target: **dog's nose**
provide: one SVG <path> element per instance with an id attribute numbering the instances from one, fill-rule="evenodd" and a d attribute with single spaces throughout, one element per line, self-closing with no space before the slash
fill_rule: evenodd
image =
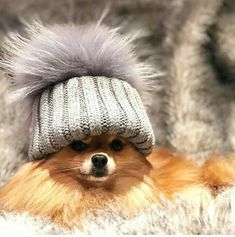
<path id="1" fill-rule="evenodd" d="M 97 155 L 92 156 L 91 160 L 93 164 L 96 168 L 101 169 L 105 167 L 108 161 L 108 159 L 105 155 L 99 154 L 95 154 Z"/>

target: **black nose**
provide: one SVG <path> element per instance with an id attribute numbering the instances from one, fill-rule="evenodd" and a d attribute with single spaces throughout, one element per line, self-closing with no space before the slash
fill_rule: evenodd
<path id="1" fill-rule="evenodd" d="M 91 159 L 93 164 L 96 168 L 101 169 L 105 167 L 108 161 L 108 159 L 105 155 L 99 154 L 97 154 L 93 156 L 92 157 Z"/>

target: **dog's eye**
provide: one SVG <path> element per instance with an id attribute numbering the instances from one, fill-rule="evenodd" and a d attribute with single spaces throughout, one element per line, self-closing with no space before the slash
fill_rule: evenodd
<path id="1" fill-rule="evenodd" d="M 110 144 L 111 149 L 115 151 L 121 151 L 122 150 L 124 145 L 123 145 L 122 141 L 118 140 L 119 139 L 114 139 Z"/>
<path id="2" fill-rule="evenodd" d="M 81 152 L 85 150 L 86 148 L 87 150 L 88 145 L 85 143 L 79 140 L 80 141 L 75 141 L 71 143 L 71 147 L 75 150 Z"/>

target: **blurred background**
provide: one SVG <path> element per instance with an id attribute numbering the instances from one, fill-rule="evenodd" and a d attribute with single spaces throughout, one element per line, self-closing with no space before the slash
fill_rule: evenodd
<path id="1" fill-rule="evenodd" d="M 21 30 L 25 22 L 29 22 L 34 18 L 40 19 L 47 24 L 54 23 L 67 23 L 71 22 L 75 23 L 82 24 L 92 21 L 98 21 L 105 9 L 109 9 L 108 13 L 103 22 L 113 27 L 121 26 L 121 32 L 136 33 L 137 30 L 141 35 L 141 38 L 145 46 L 138 49 L 144 51 L 141 56 L 143 58 L 148 57 L 147 52 L 151 52 L 161 41 L 163 37 L 161 29 L 164 27 L 164 23 L 162 19 L 166 16 L 171 14 L 171 10 L 174 5 L 178 4 L 177 1 L 167 0 L 161 1 L 163 0 L 36 0 L 0 0 L 0 37 L 3 37 L 9 31 Z"/>

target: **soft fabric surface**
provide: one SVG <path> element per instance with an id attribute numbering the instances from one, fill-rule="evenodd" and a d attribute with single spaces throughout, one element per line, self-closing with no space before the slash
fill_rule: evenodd
<path id="1" fill-rule="evenodd" d="M 229 201 L 231 197 L 234 199 L 234 190 L 227 191 L 217 197 L 217 199 L 208 206 L 202 206 L 199 208 L 186 203 L 182 200 L 176 198 L 176 202 L 174 205 L 165 201 L 163 206 L 155 205 L 154 204 L 147 208 L 145 212 L 139 213 L 135 213 L 130 218 L 124 215 L 111 204 L 109 209 L 101 211 L 99 215 L 94 217 L 89 211 L 81 218 L 83 221 L 83 234 L 196 234 L 234 234 L 235 230 L 235 221 L 234 202 Z M 0 212 L 0 234 L 7 233 L 7 234 L 19 232 L 22 233 L 47 234 L 81 234 L 80 230 L 76 229 L 69 231 L 54 225 L 48 220 L 40 218 L 29 217 L 26 213 L 22 214 L 8 213 Z"/>
<path id="2" fill-rule="evenodd" d="M 234 152 L 235 113 L 234 76 L 235 53 L 234 49 L 235 19 L 234 14 L 235 4 L 233 0 L 193 0 L 189 1 L 185 0 L 157 1 L 138 1 L 139 5 L 129 1 L 120 1 L 112 5 L 112 9 L 105 20 L 111 27 L 123 23 L 121 29 L 123 33 L 135 33 L 140 29 L 138 38 L 135 42 L 137 54 L 141 60 L 150 62 L 156 69 L 161 69 L 164 75 L 153 79 L 155 86 L 147 89 L 152 92 L 151 97 L 146 97 L 143 91 L 144 101 L 154 127 L 158 144 L 185 153 L 188 157 L 202 163 L 206 160 L 208 154 L 216 152 L 224 154 L 229 154 Z M 174 205 L 167 204 L 163 207 L 153 205 L 144 213 L 140 213 L 128 219 L 113 207 L 109 210 L 105 210 L 98 218 L 94 218 L 88 213 L 84 221 L 84 232 L 89 233 L 103 233 L 158 234 L 235 234 L 234 194 L 235 190 L 231 187 L 221 192 L 213 203 L 196 208 L 191 206 L 183 201 L 179 201 Z M 0 88 L 0 101 L 1 105 L 0 122 L 0 185 L 4 184 L 26 160 L 27 144 L 27 135 L 21 125 L 24 118 L 20 107 L 10 106 L 6 90 L 8 86 L 4 75 L 1 75 Z M 86 5 L 82 5 L 81 10 L 74 12 L 75 6 L 66 5 L 65 1 L 59 0 L 57 8 L 42 0 L 37 5 L 42 18 L 48 22 L 67 21 L 83 22 L 93 18 L 95 8 L 91 0 Z M 20 225 L 23 231 L 30 231 L 36 233 L 65 233 L 59 228 L 54 226 L 46 220 L 31 218 L 26 215 L 20 215 L 0 213 L 0 230 L 9 232 Z M 1 29 L 2 34 L 9 30 L 22 28 L 21 21 L 17 14 L 30 15 L 26 9 L 35 12 L 35 6 L 29 1 L 25 1 L 18 10 L 17 5 L 10 11 L 7 2 L 4 14 L 9 14 L 8 22 Z M 46 14 L 43 9 L 51 9 L 57 10 Z M 99 10 L 105 6 L 101 3 Z M 68 9 L 64 13 L 61 9 Z"/>

